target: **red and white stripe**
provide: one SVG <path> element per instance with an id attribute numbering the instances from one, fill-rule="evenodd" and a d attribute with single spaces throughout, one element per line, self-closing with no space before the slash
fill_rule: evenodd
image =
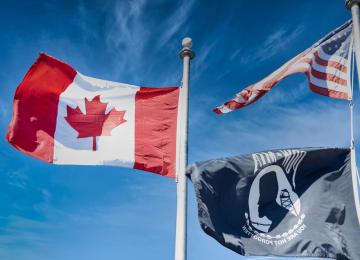
<path id="1" fill-rule="evenodd" d="M 292 74 L 297 73 L 305 73 L 308 79 L 310 89 L 314 92 L 329 97 L 341 99 L 351 99 L 350 78 L 351 48 L 349 48 L 347 57 L 343 57 L 335 55 L 327 55 L 322 49 L 322 44 L 334 39 L 344 29 L 351 30 L 352 24 L 348 23 L 342 26 L 340 30 L 333 34 L 325 40 L 304 51 L 289 61 L 281 67 L 262 80 L 254 84 L 247 87 L 236 95 L 234 98 L 226 102 L 222 105 L 214 109 L 214 112 L 218 114 L 224 114 L 244 107 L 254 102 L 260 98 L 273 88 L 279 81 Z M 352 39 L 345 39 L 350 41 Z"/>
<path id="2" fill-rule="evenodd" d="M 17 89 L 14 99 L 14 111 L 7 135 L 8 141 L 17 149 L 33 157 L 50 163 L 59 164 L 94 165 L 107 165 L 120 166 L 139 169 L 156 173 L 170 177 L 175 177 L 177 148 L 176 141 L 178 114 L 178 104 L 180 88 L 176 87 L 162 88 L 147 88 L 92 78 L 81 74 L 67 64 L 45 54 L 41 54 L 32 66 Z M 86 112 L 84 99 L 91 100 L 100 94 L 100 101 L 107 104 L 106 112 L 114 108 L 119 111 L 125 111 L 125 118 L 126 122 L 113 129 L 110 136 L 96 136 L 97 148 L 95 152 L 92 148 L 92 138 L 78 138 L 78 134 L 65 119 L 67 115 L 67 107 L 78 108 L 84 113 Z"/>

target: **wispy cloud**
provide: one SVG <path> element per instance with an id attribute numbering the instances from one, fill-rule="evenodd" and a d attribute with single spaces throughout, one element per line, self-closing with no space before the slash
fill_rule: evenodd
<path id="1" fill-rule="evenodd" d="M 9 102 L 6 102 L 0 98 L 0 124 L 5 123 L 9 123 L 7 122 L 9 115 L 10 117 L 10 111 Z"/>
<path id="2" fill-rule="evenodd" d="M 19 243 L 24 243 L 28 245 L 37 246 L 43 246 L 47 244 L 47 241 L 40 234 L 45 231 L 53 230 L 55 227 L 43 222 L 44 221 L 38 221 L 27 218 L 11 215 L 7 220 L 8 224 L 5 228 L 1 228 L 0 243 L 0 249 L 3 249 Z"/>
<path id="3" fill-rule="evenodd" d="M 237 49 L 230 55 L 229 60 L 234 60 L 241 52 L 242 50 L 243 52 L 243 47 L 241 47 Z"/>
<path id="4" fill-rule="evenodd" d="M 22 190 L 27 189 L 28 179 L 26 173 L 28 169 L 26 168 L 20 168 L 14 171 L 8 172 L 8 183 L 9 185 Z"/>
<path id="5" fill-rule="evenodd" d="M 118 1 L 113 8 L 113 13 L 107 20 L 105 32 L 105 40 L 109 49 L 114 55 L 116 61 L 116 68 L 119 72 L 123 71 L 134 72 L 137 70 L 147 42 L 151 32 L 150 28 L 146 28 L 146 23 L 142 23 L 142 15 L 147 2 L 143 0 L 137 1 Z"/>
<path id="6" fill-rule="evenodd" d="M 163 61 L 161 54 L 174 53 L 173 57 L 178 59 L 177 54 L 180 48 L 180 40 L 174 41 L 176 35 L 187 30 L 185 25 L 189 18 L 195 1 L 179 1 L 176 5 L 173 12 L 168 15 L 163 16 L 160 23 L 155 23 L 155 18 L 153 14 L 156 4 L 143 0 L 139 1 L 118 1 L 114 7 L 110 10 L 110 14 L 106 19 L 104 32 L 107 51 L 113 55 L 115 76 L 117 78 L 129 78 L 134 84 L 139 83 L 139 75 L 142 75 L 142 79 L 150 75 L 155 75 L 161 65 L 157 62 Z M 162 79 L 160 80 L 164 85 L 168 84 L 173 85 L 178 83 L 180 79 L 179 74 L 170 71 L 181 71 L 181 67 L 175 67 L 176 63 L 167 63 L 167 67 L 162 66 Z"/>
<path id="7" fill-rule="evenodd" d="M 200 77 L 202 77 L 203 73 L 209 66 L 214 65 L 208 60 L 210 56 L 212 51 L 215 47 L 218 44 L 219 40 L 215 40 L 210 43 L 210 44 L 202 46 L 199 50 L 199 54 L 196 58 L 193 68 L 194 75 L 192 78 L 192 80 L 196 80 Z"/>
<path id="8" fill-rule="evenodd" d="M 154 208 L 161 209 L 173 204 L 174 199 L 175 183 L 170 183 L 162 178 L 154 178 L 159 181 L 146 181 L 146 176 L 136 177 L 130 178 L 130 184 L 118 189 L 109 189 L 101 192 L 102 196 L 101 203 L 94 201 L 81 206 L 72 207 L 69 201 L 61 206 L 54 204 L 53 195 L 56 201 L 60 199 L 59 194 L 53 194 L 47 189 L 36 190 L 43 196 L 40 202 L 32 206 L 36 214 L 12 215 L 0 218 L 0 255 L 7 259 L 64 259 L 63 255 L 71 254 L 70 259 L 84 258 L 89 259 L 101 259 L 101 257 L 89 256 L 93 254 L 104 254 L 99 248 L 104 247 L 111 251 L 106 259 L 113 259 L 115 250 L 121 243 L 121 248 L 131 247 L 133 251 L 137 247 L 130 241 L 137 241 L 143 243 L 144 250 L 150 250 L 152 256 L 158 254 L 151 251 L 152 246 L 147 239 L 152 239 L 160 243 L 164 238 L 164 234 L 168 234 L 169 230 L 173 231 L 173 210 L 163 212 L 164 219 L 161 225 L 155 225 L 151 222 L 155 220 L 156 212 Z M 84 249 L 90 244 L 96 246 L 97 250 L 92 250 L 84 253 Z M 139 236 L 138 232 L 142 232 L 147 229 L 147 237 Z M 106 242 L 98 238 L 106 237 Z M 128 191 L 124 197 L 124 189 Z M 134 224 L 141 230 L 135 229 Z M 79 191 L 74 191 L 77 196 Z M 145 216 L 148 221 L 143 221 Z"/>
<path id="9" fill-rule="evenodd" d="M 197 124 L 207 126 L 202 128 L 197 128 L 197 133 L 193 135 L 193 143 L 194 147 L 202 146 L 202 149 L 190 149 L 191 161 L 250 153 L 255 151 L 293 147 L 345 146 L 349 146 L 349 114 L 346 103 L 341 102 L 337 103 L 318 100 L 312 102 L 307 102 L 306 105 L 299 103 L 293 105 L 279 102 L 278 105 L 266 106 L 258 103 L 252 105 L 258 108 L 244 108 L 248 114 L 245 118 L 240 111 L 232 112 L 237 114 L 230 117 L 226 115 L 216 119 L 217 115 L 204 117 L 199 116 Z"/>
<path id="10" fill-rule="evenodd" d="M 308 86 L 308 83 L 304 75 L 301 74 L 303 79 L 303 81 L 295 85 L 290 80 L 286 79 L 277 85 L 268 93 L 262 98 L 258 105 L 259 105 L 263 108 L 275 105 L 276 106 L 285 105 L 290 103 L 294 103 L 313 97 L 314 93 L 310 89 Z"/>
<path id="11" fill-rule="evenodd" d="M 286 26 L 278 29 L 269 35 L 264 39 L 262 44 L 258 45 L 256 49 L 249 51 L 250 54 L 240 57 L 240 62 L 243 64 L 248 64 L 255 61 L 257 62 L 261 62 L 269 59 L 282 50 L 295 40 L 304 30 L 304 26 L 300 25 L 294 29 Z M 233 53 L 232 58 L 238 57 L 241 48 Z"/>
<path id="12" fill-rule="evenodd" d="M 191 11 L 195 3 L 195 0 L 181 0 L 179 5 L 176 9 L 176 10 L 166 21 L 163 25 L 164 33 L 159 37 L 158 42 L 158 47 L 162 47 L 170 41 L 180 29 L 181 28 L 183 27 L 190 17 Z"/>

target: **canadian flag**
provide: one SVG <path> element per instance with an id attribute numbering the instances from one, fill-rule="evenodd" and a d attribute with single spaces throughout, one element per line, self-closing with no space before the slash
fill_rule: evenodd
<path id="1" fill-rule="evenodd" d="M 178 108 L 180 88 L 176 87 L 162 88 L 148 88 L 92 78 L 81 74 L 70 66 L 42 52 L 36 61 L 29 70 L 16 90 L 13 108 L 13 117 L 7 133 L 7 140 L 17 149 L 35 158 L 54 164 L 98 165 L 108 165 L 128 167 L 152 172 L 169 177 L 175 177 L 177 146 Z"/>

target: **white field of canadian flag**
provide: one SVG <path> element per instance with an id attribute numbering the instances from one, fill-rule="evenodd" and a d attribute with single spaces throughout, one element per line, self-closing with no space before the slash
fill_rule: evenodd
<path id="1" fill-rule="evenodd" d="M 55 164 L 94 165 L 109 165 L 140 169 L 175 178 L 177 145 L 176 138 L 178 122 L 178 108 L 180 88 L 176 87 L 160 88 L 148 88 L 92 78 L 81 74 L 70 66 L 42 52 L 37 60 L 32 66 L 16 90 L 13 109 L 13 117 L 8 130 L 7 139 L 17 149 L 35 158 Z"/>

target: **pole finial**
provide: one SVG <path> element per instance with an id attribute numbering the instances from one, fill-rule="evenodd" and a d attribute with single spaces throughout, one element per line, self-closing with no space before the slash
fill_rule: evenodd
<path id="1" fill-rule="evenodd" d="M 182 41 L 182 47 L 183 47 L 179 54 L 179 55 L 182 59 L 186 56 L 189 56 L 191 60 L 192 59 L 195 57 L 195 53 L 191 50 L 192 44 L 192 39 L 189 37 L 185 37 Z"/>
<path id="2" fill-rule="evenodd" d="M 183 48 L 191 48 L 192 46 L 192 39 L 190 37 L 186 37 L 182 40 L 182 44 Z"/>
<path id="3" fill-rule="evenodd" d="M 348 7 L 346 8 L 350 10 L 353 5 L 355 4 L 360 5 L 360 0 L 345 0 L 345 6 Z"/>

